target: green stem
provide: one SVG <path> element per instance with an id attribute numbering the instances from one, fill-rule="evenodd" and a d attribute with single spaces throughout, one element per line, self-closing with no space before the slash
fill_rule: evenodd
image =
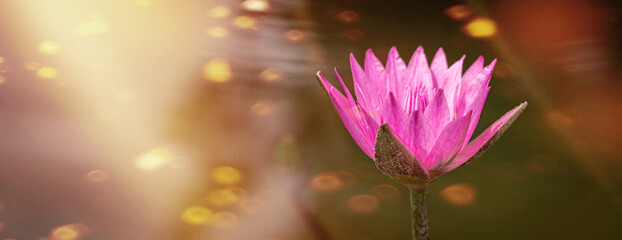
<path id="1" fill-rule="evenodd" d="M 426 186 L 424 185 L 422 186 L 409 186 L 410 192 L 411 203 L 412 219 L 412 224 L 413 240 L 429 240 L 427 219 L 426 200 L 425 201 L 426 193 Z"/>

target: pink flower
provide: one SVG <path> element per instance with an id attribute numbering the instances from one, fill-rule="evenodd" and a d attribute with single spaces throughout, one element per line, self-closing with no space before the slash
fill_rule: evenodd
<path id="1" fill-rule="evenodd" d="M 469 142 L 478 122 L 486 97 L 490 89 L 488 85 L 496 60 L 484 68 L 484 60 L 481 56 L 462 74 L 464 56 L 450 67 L 447 66 L 446 57 L 441 47 L 437 52 L 429 66 L 422 47 L 417 48 L 407 65 L 400 57 L 394 46 L 389 53 L 386 68 L 376 57 L 371 50 L 367 51 L 363 70 L 351 53 L 350 57 L 351 67 L 354 82 L 355 100 L 335 70 L 345 92 L 345 96 L 322 77 L 319 71 L 317 75 L 319 81 L 331 98 L 346 127 L 356 142 L 365 153 L 374 160 L 378 168 L 387 175 L 403 183 L 427 183 L 435 178 L 477 158 L 493 144 L 527 106 L 526 102 L 509 111 L 471 142 Z"/>

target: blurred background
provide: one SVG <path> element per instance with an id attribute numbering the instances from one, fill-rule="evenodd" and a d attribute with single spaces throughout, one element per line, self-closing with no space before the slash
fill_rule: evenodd
<path id="1" fill-rule="evenodd" d="M 481 159 L 441 177 L 430 186 L 427 202 L 432 239 L 622 239 L 622 88 L 621 13 L 619 1 L 558 0 L 455 1 L 273 0 L 49 0 L 4 0 L 0 2 L 0 240 L 60 239 L 249 239 L 254 240 L 331 239 L 410 239 L 410 218 L 408 190 L 382 175 L 352 140 L 313 74 L 320 69 L 334 83 L 332 68 L 336 67 L 352 88 L 348 57 L 352 51 L 359 61 L 370 47 L 383 62 L 391 46 L 396 46 L 406 60 L 419 45 L 425 48 L 429 61 L 438 47 L 443 47 L 451 64 L 465 54 L 468 65 L 481 55 L 489 62 L 498 58 L 490 91 L 476 134 L 519 103 L 529 100 L 530 106 L 497 143 Z"/>

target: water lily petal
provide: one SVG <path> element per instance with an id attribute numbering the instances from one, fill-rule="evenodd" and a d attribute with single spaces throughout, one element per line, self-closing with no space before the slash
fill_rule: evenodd
<path id="1" fill-rule="evenodd" d="M 321 72 L 317 72 L 317 79 L 326 90 L 343 121 L 346 128 L 348 130 L 355 141 L 367 155 L 373 158 L 373 139 L 369 139 L 367 135 L 362 131 L 368 126 L 362 126 L 360 122 L 367 122 L 363 119 L 360 119 L 360 113 L 356 113 L 358 110 L 357 106 L 352 106 L 346 97 L 321 76 Z"/>
<path id="2" fill-rule="evenodd" d="M 350 62 L 352 73 L 354 85 L 354 89 L 357 102 L 360 106 L 363 106 L 370 111 L 375 115 L 380 114 L 381 104 L 378 99 L 376 95 L 377 91 L 375 84 L 375 82 L 369 79 L 366 74 L 357 61 L 353 54 L 350 54 Z"/>
<path id="3" fill-rule="evenodd" d="M 424 159 L 426 158 L 434 143 L 435 139 L 433 131 L 428 121 L 421 110 L 414 110 L 408 117 L 404 125 L 399 134 L 402 138 L 406 140 L 406 143 L 417 157 L 420 159 Z"/>
<path id="4" fill-rule="evenodd" d="M 458 155 L 454 160 L 443 169 L 441 174 L 448 172 L 473 160 L 476 159 L 492 146 L 517 118 L 527 106 L 527 102 L 525 102 L 505 114 L 483 132 L 474 140 L 467 145 Z"/>
<path id="5" fill-rule="evenodd" d="M 472 110 L 472 119 L 469 125 L 469 128 L 467 132 L 466 138 L 463 144 L 462 148 L 464 148 L 471 138 L 477 125 L 483 109 L 484 104 L 490 89 L 490 87 L 486 87 L 486 88 L 485 92 L 479 95 L 478 98 L 466 109 L 470 109 L 471 112 Z"/>
<path id="6" fill-rule="evenodd" d="M 365 60 L 364 66 L 365 65 L 364 69 L 369 80 L 373 81 L 376 88 L 374 94 L 381 102 L 387 97 L 388 91 L 386 80 L 386 76 L 384 73 L 384 67 L 380 60 L 376 57 L 371 49 L 367 49 Z"/>
<path id="7" fill-rule="evenodd" d="M 449 110 L 443 89 L 439 89 L 433 98 L 424 111 L 424 115 L 430 124 L 433 130 L 436 139 L 439 135 L 441 131 L 450 120 L 450 114 Z"/>
<path id="8" fill-rule="evenodd" d="M 465 56 L 464 56 L 452 65 L 445 73 L 443 77 L 446 84 L 442 87 L 444 91 L 450 111 L 450 118 L 453 119 L 456 114 L 455 107 L 458 100 L 459 91 L 461 86 L 461 77 L 462 73 L 463 63 Z"/>
<path id="9" fill-rule="evenodd" d="M 446 56 L 442 48 L 439 48 L 434 57 L 431 63 L 430 67 L 435 83 L 434 87 L 436 88 L 440 88 L 445 85 L 445 83 L 443 77 L 444 73 L 447 71 L 448 67 L 447 63 Z"/>
<path id="10" fill-rule="evenodd" d="M 396 47 L 392 47 L 389 52 L 386 67 L 386 73 L 388 78 L 386 83 L 388 86 L 388 90 L 394 94 L 397 99 L 403 99 L 406 90 L 404 73 L 407 68 L 404 62 L 400 57 Z"/>
<path id="11" fill-rule="evenodd" d="M 487 88 L 491 78 L 493 69 L 496 63 L 496 59 L 491 62 L 491 64 L 482 69 L 480 72 L 469 81 L 462 81 L 460 92 L 461 92 L 460 99 L 456 108 L 456 111 L 459 115 L 467 112 L 471 110 L 469 108 L 476 99 L 485 92 Z"/>
<path id="12" fill-rule="evenodd" d="M 374 148 L 374 161 L 379 170 L 398 181 L 403 182 L 410 180 L 413 178 L 421 179 L 423 183 L 430 177 L 429 173 L 417 158 L 397 135 L 391 129 L 388 124 L 384 124 L 379 127 Z"/>
<path id="13" fill-rule="evenodd" d="M 427 169 L 432 170 L 441 166 L 455 157 L 461 149 L 468 129 L 472 114 L 468 113 L 467 115 L 459 117 L 449 123 L 442 131 L 426 159 L 424 163 Z"/>
<path id="14" fill-rule="evenodd" d="M 481 56 L 479 56 L 476 60 L 465 72 L 462 77 L 462 81 L 465 82 L 470 82 L 472 78 L 476 75 L 482 70 L 484 62 L 484 58 Z"/>
<path id="15" fill-rule="evenodd" d="M 381 124 L 387 123 L 391 126 L 396 129 L 402 129 L 404 121 L 406 117 L 405 113 L 399 105 L 394 95 L 391 91 L 387 97 L 383 106 L 383 110 L 381 118 Z"/>

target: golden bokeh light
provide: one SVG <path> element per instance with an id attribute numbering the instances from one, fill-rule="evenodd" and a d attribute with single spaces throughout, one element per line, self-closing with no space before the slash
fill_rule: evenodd
<path id="1" fill-rule="evenodd" d="M 213 18 L 222 18 L 226 17 L 230 15 L 231 11 L 228 7 L 224 6 L 216 6 L 214 7 L 208 11 L 208 16 L 212 17 Z"/>
<path id="2" fill-rule="evenodd" d="M 229 185 L 236 184 L 242 181 L 243 176 L 241 171 L 235 168 L 228 166 L 219 166 L 214 168 L 213 168 L 211 172 L 211 176 L 214 181 L 221 184 Z"/>
<path id="3" fill-rule="evenodd" d="M 40 42 L 38 49 L 41 53 L 53 55 L 59 53 L 61 49 L 60 45 L 56 42 L 52 41 L 45 41 L 41 43 Z"/>
<path id="4" fill-rule="evenodd" d="M 2 84 L 6 82 L 7 80 L 4 76 L 0 76 L 0 84 Z"/>
<path id="5" fill-rule="evenodd" d="M 217 189 L 209 192 L 207 197 L 205 198 L 206 202 L 217 207 L 222 207 L 229 206 L 233 204 L 238 202 L 240 200 L 240 196 L 230 189 Z"/>
<path id="6" fill-rule="evenodd" d="M 227 36 L 228 35 L 228 31 L 226 28 L 222 27 L 212 27 L 207 30 L 207 34 L 212 37 L 217 38 L 223 38 Z"/>
<path id="7" fill-rule="evenodd" d="M 248 16 L 239 16 L 234 19 L 234 25 L 236 25 L 238 27 L 246 29 L 249 28 L 254 28 L 257 24 L 258 23 L 255 18 Z"/>
<path id="8" fill-rule="evenodd" d="M 249 11 L 260 12 L 266 11 L 269 7 L 270 5 L 268 1 L 266 0 L 244 0 L 246 1 L 242 2 L 242 7 L 247 10 Z"/>
<path id="9" fill-rule="evenodd" d="M 5 59 L 2 57 L 0 57 L 0 64 L 2 64 L 3 63 Z"/>
<path id="10" fill-rule="evenodd" d="M 229 63 L 225 59 L 217 58 L 209 61 L 205 64 L 203 74 L 204 78 L 212 82 L 225 82 L 229 81 L 233 77 Z"/>
<path id="11" fill-rule="evenodd" d="M 463 28 L 464 32 L 468 35 L 474 38 L 487 38 L 491 37 L 495 35 L 497 31 L 497 27 L 495 22 L 491 19 L 486 17 L 477 17 L 468 22 Z"/>
<path id="12" fill-rule="evenodd" d="M 42 66 L 41 64 L 37 62 L 30 61 L 23 64 L 24 68 L 31 71 L 36 71 L 42 68 Z"/>
<path id="13" fill-rule="evenodd" d="M 302 41 L 306 39 L 306 35 L 301 30 L 293 29 L 294 30 L 290 30 L 285 33 L 285 37 L 289 40 L 293 42 L 298 42 Z"/>
<path id="14" fill-rule="evenodd" d="M 379 199 L 384 200 L 394 200 L 400 197 L 400 193 L 399 191 L 395 186 L 387 184 L 382 184 L 374 187 L 373 187 L 371 191 L 373 195 L 377 196 Z"/>
<path id="15" fill-rule="evenodd" d="M 471 204 L 474 202 L 476 195 L 475 189 L 471 185 L 464 183 L 453 184 L 448 186 L 441 190 L 440 194 L 445 200 L 454 205 L 463 206 Z"/>
<path id="16" fill-rule="evenodd" d="M 43 79 L 53 79 L 59 76 L 59 71 L 56 69 L 52 67 L 47 66 L 41 68 L 37 71 L 36 76 Z"/>
<path id="17" fill-rule="evenodd" d="M 200 206 L 193 206 L 184 210 L 181 216 L 182 221 L 188 224 L 195 225 L 202 225 L 207 224 L 210 219 L 212 215 L 212 211 L 204 207 Z"/>
<path id="18" fill-rule="evenodd" d="M 335 17 L 337 20 L 348 23 L 352 23 L 358 21 L 360 18 L 359 14 L 353 11 L 349 10 L 345 10 L 338 13 Z"/>
<path id="19" fill-rule="evenodd" d="M 134 159 L 134 163 L 137 168 L 144 170 L 155 170 L 160 168 L 171 162 L 173 158 L 173 153 L 168 150 L 161 148 L 155 148 L 145 153 L 141 154 Z"/>
<path id="20" fill-rule="evenodd" d="M 260 100 L 251 106 L 251 111 L 255 114 L 261 116 L 267 115 L 272 113 L 275 109 L 275 105 L 272 101 L 266 100 Z"/>
<path id="21" fill-rule="evenodd" d="M 211 226 L 222 228 L 231 227 L 237 224 L 238 222 L 238 217 L 234 214 L 230 212 L 226 212 L 222 211 L 224 212 L 217 212 L 212 215 L 208 223 Z"/>
<path id="22" fill-rule="evenodd" d="M 104 21 L 96 19 L 95 19 L 79 24 L 74 30 L 75 34 L 80 35 L 93 35 L 102 34 L 108 31 L 108 25 L 109 24 Z"/>
<path id="23" fill-rule="evenodd" d="M 356 213 L 363 214 L 369 214 L 373 213 L 377 211 L 379 206 L 379 200 L 374 196 L 367 194 L 360 194 L 352 197 L 347 200 L 347 205 L 350 210 Z"/>
<path id="24" fill-rule="evenodd" d="M 465 20 L 472 16 L 473 12 L 468 6 L 462 5 L 454 5 L 445 10 L 445 12 L 444 12 L 449 18 L 460 21 Z"/>
<path id="25" fill-rule="evenodd" d="M 152 0 L 135 0 L 135 3 L 140 6 L 147 7 L 149 7 L 153 5 L 154 1 Z"/>
<path id="26" fill-rule="evenodd" d="M 323 173 L 317 175 L 313 177 L 310 183 L 312 189 L 318 192 L 325 193 L 333 193 L 338 191 L 342 189 L 344 185 L 344 183 L 337 177 L 330 173 Z"/>
<path id="27" fill-rule="evenodd" d="M 105 171 L 101 170 L 95 170 L 88 172 L 85 179 L 91 182 L 97 183 L 106 181 L 108 179 L 108 175 Z"/>
<path id="28" fill-rule="evenodd" d="M 275 68 L 267 68 L 259 73 L 259 78 L 267 82 L 272 82 L 280 80 L 283 77 L 284 73 L 282 70 Z"/>
<path id="29" fill-rule="evenodd" d="M 79 239 L 88 233 L 89 230 L 87 226 L 83 224 L 77 223 L 75 224 L 71 224 L 60 226 L 55 228 L 50 232 L 50 236 L 52 240 L 74 240 Z"/>

